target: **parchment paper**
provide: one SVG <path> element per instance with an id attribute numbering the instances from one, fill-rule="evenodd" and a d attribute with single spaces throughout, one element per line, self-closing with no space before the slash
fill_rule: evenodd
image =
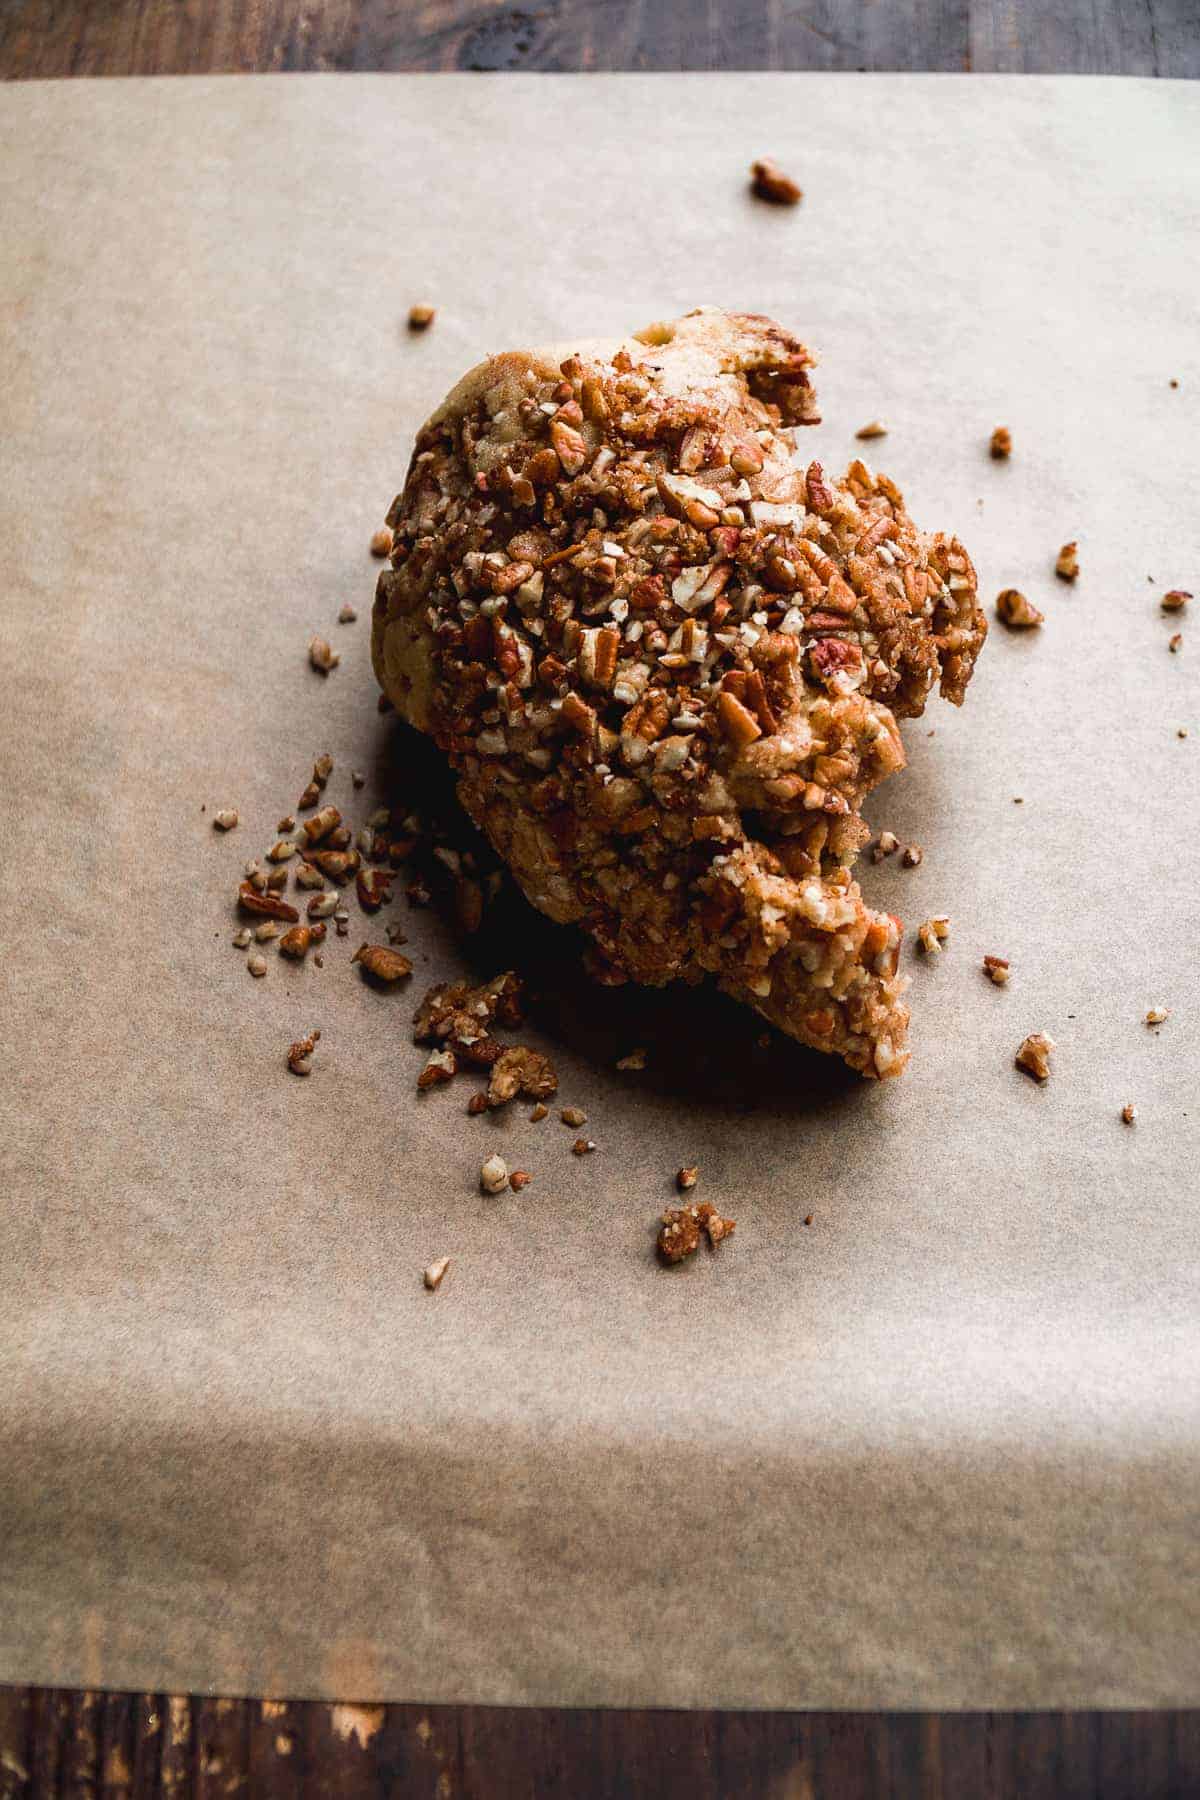
<path id="1" fill-rule="evenodd" d="M 1198 588 L 1200 93 L 1136 81 L 733 76 L 629 79 L 290 78 L 24 86 L 0 91 L 0 547 L 3 559 L 3 1185 L 0 1189 L 0 1679 L 51 1683 L 481 1702 L 877 1707 L 1181 1705 L 1200 1685 L 1196 834 L 1200 625 L 1158 612 L 1164 588 Z M 913 953 L 914 1061 L 900 1083 L 865 1087 L 708 995 L 596 991 L 577 975 L 577 944 L 507 905 L 473 948 L 404 901 L 312 964 L 252 981 L 231 942 L 234 884 L 327 748 L 338 761 L 328 794 L 358 821 L 418 765 L 394 722 L 378 718 L 367 653 L 371 532 L 402 480 L 413 431 L 457 374 L 491 348 L 636 327 L 706 300 L 775 314 L 820 350 L 825 424 L 805 442 L 840 470 L 868 418 L 890 423 L 868 457 L 899 480 L 918 519 L 965 537 L 988 595 L 1015 584 L 1047 611 L 1040 634 L 993 633 L 962 715 L 938 704 L 906 730 L 911 767 L 878 795 L 875 820 L 926 850 L 920 868 L 863 867 L 867 889 L 910 922 L 946 911 L 952 937 L 934 964 Z M 467 1118 L 468 1081 L 416 1101 L 412 1006 L 433 976 L 515 962 L 543 989 L 530 1040 L 550 1049 L 598 1151 L 578 1160 L 557 1118 Z M 739 1223 L 734 1239 L 673 1272 L 655 1265 L 652 1228 L 681 1162 Z M 348 956 L 402 914 L 419 966 L 409 994 L 369 991 Z M 747 199 L 746 164 L 773 153 L 807 190 L 795 213 Z M 482 1199 L 476 1172 L 491 1148 L 536 1173 L 522 1195 Z M 1040 1028 L 1059 1043 L 1044 1090 L 1012 1067 L 1021 1037 Z M 287 1075 L 285 1046 L 315 1024 L 324 1032 L 309 1082 Z M 317 629 L 344 653 L 328 681 L 304 657 Z M 1051 573 L 1064 539 L 1080 541 L 1074 589 Z M 406 336 L 409 304 L 439 307 L 427 337 Z M 984 952 L 1012 959 L 1007 990 L 982 978 Z M 996 423 L 1015 438 L 1009 465 L 985 454 Z M 419 1277 L 439 1254 L 455 1260 L 437 1295 Z M 243 816 L 228 840 L 209 821 L 227 804 Z M 645 1043 L 644 1075 L 612 1067 Z"/>

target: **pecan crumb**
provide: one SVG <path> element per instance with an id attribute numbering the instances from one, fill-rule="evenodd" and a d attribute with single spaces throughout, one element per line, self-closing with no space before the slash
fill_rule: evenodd
<path id="1" fill-rule="evenodd" d="M 320 894 L 325 888 L 325 878 L 321 871 L 312 863 L 305 860 L 298 867 L 296 873 L 296 883 L 298 888 L 305 890 L 317 890 Z M 336 905 L 337 896 L 329 893 L 328 897 Z"/>
<path id="2" fill-rule="evenodd" d="M 880 421 L 874 420 L 859 428 L 855 435 L 858 440 L 870 440 L 879 438 L 887 435 L 887 427 Z"/>
<path id="3" fill-rule="evenodd" d="M 494 1153 L 483 1162 L 480 1171 L 480 1185 L 483 1192 L 493 1194 L 500 1192 L 507 1184 L 509 1177 L 507 1166 L 498 1154 Z"/>
<path id="4" fill-rule="evenodd" d="M 949 919 L 947 915 L 930 917 L 918 927 L 918 938 L 921 946 L 927 955 L 940 954 L 941 942 L 949 936 Z"/>
<path id="5" fill-rule="evenodd" d="M 587 1123 L 587 1115 L 583 1110 L 577 1107 L 572 1106 L 563 1108 L 560 1113 L 560 1120 L 568 1126 L 578 1128 Z"/>
<path id="6" fill-rule="evenodd" d="M 399 923 L 392 923 L 386 926 L 385 932 L 389 945 L 403 944 L 408 942 L 407 934 Z"/>
<path id="7" fill-rule="evenodd" d="M 235 809 L 225 808 L 216 812 L 213 816 L 213 828 L 226 833 L 238 826 L 239 820 L 239 814 Z"/>
<path id="8" fill-rule="evenodd" d="M 313 669 L 326 675 L 340 664 L 340 653 L 334 651 L 328 642 L 319 636 L 315 636 L 309 640 L 308 649 L 309 659 Z"/>
<path id="9" fill-rule="evenodd" d="M 413 965 L 410 960 L 398 951 L 386 946 L 363 943 L 352 958 L 352 964 L 361 964 L 365 972 L 376 979 L 387 984 L 391 984 L 412 975 Z"/>
<path id="10" fill-rule="evenodd" d="M 698 1166 L 683 1166 L 676 1173 L 676 1183 L 679 1190 L 684 1191 L 692 1189 L 696 1184 L 700 1172 Z"/>
<path id="11" fill-rule="evenodd" d="M 751 190 L 754 196 L 770 204 L 790 206 L 796 205 L 802 199 L 802 189 L 770 159 L 763 158 L 755 160 L 751 167 Z"/>
<path id="12" fill-rule="evenodd" d="M 1010 965 L 1008 960 L 991 955 L 984 955 L 982 964 L 984 972 L 994 984 L 1002 986 L 1008 984 L 1010 973 Z"/>
<path id="13" fill-rule="evenodd" d="M 452 1051 L 445 1049 L 437 1049 L 432 1052 L 417 1079 L 417 1087 L 419 1091 L 425 1091 L 437 1085 L 442 1085 L 452 1080 L 458 1069 L 457 1059 Z"/>
<path id="14" fill-rule="evenodd" d="M 617 1071 L 643 1071 L 647 1065 L 647 1051 L 643 1047 L 638 1047 L 618 1060 L 615 1065 Z"/>
<path id="15" fill-rule="evenodd" d="M 334 767 L 334 759 L 330 753 L 322 753 L 314 760 L 312 780 L 321 788 L 325 787 Z"/>
<path id="16" fill-rule="evenodd" d="M 1077 542 L 1073 540 L 1063 544 L 1059 551 L 1055 566 L 1056 575 L 1064 581 L 1073 582 L 1077 579 L 1079 572 L 1079 565 L 1077 553 Z"/>
<path id="17" fill-rule="evenodd" d="M 1160 1025 L 1170 1017 L 1170 1009 L 1152 1008 L 1145 1014 L 1144 1023 L 1149 1027 Z"/>
<path id="18" fill-rule="evenodd" d="M 894 853 L 899 847 L 899 839 L 890 831 L 883 831 L 871 849 L 872 861 L 877 862 Z"/>
<path id="19" fill-rule="evenodd" d="M 365 785 L 366 777 L 362 771 L 358 770 L 353 770 L 351 776 L 352 784 L 355 789 L 360 789 Z"/>
<path id="20" fill-rule="evenodd" d="M 303 791 L 297 803 L 297 810 L 302 811 L 316 805 L 321 793 L 319 785 L 314 781 L 310 781 Z"/>
<path id="21" fill-rule="evenodd" d="M 393 531 L 384 523 L 375 530 L 370 540 L 370 554 L 378 558 L 383 558 L 389 555 L 393 546 Z"/>
<path id="22" fill-rule="evenodd" d="M 238 889 L 238 901 L 243 910 L 253 914 L 280 919 L 292 923 L 298 922 L 300 916 L 298 910 L 272 893 L 260 892 L 248 881 Z"/>
<path id="23" fill-rule="evenodd" d="M 296 820 L 294 814 L 289 813 L 280 818 L 276 825 L 277 832 L 281 834 L 293 831 L 296 826 Z"/>
<path id="24" fill-rule="evenodd" d="M 1011 588 L 1000 591 L 995 605 L 997 617 L 1010 629 L 1027 629 L 1040 627 L 1045 616 L 1018 590 Z"/>
<path id="25" fill-rule="evenodd" d="M 311 1073 L 313 1053 L 321 1035 L 320 1029 L 314 1029 L 307 1037 L 292 1043 L 287 1053 L 287 1066 L 296 1076 L 307 1076 Z"/>
<path id="26" fill-rule="evenodd" d="M 448 1255 L 437 1259 L 426 1268 L 423 1273 L 423 1281 L 426 1288 L 431 1291 L 436 1291 L 440 1285 L 448 1269 L 451 1260 Z"/>
<path id="27" fill-rule="evenodd" d="M 344 624 L 356 622 L 358 616 L 356 608 L 350 602 L 344 602 L 340 608 L 337 617 L 337 623 Z"/>
<path id="28" fill-rule="evenodd" d="M 479 1116 L 488 1109 L 488 1099 L 485 1091 L 478 1091 L 469 1098 L 466 1110 L 470 1116 Z"/>
<path id="29" fill-rule="evenodd" d="M 996 460 L 1003 460 L 1010 456 L 1012 448 L 1012 439 L 1008 427 L 998 426 L 992 431 L 989 447 L 991 457 Z"/>
<path id="30" fill-rule="evenodd" d="M 418 303 L 410 307 L 407 323 L 411 332 L 422 332 L 428 329 L 436 317 L 436 309 L 430 305 L 423 303 Z"/>
<path id="31" fill-rule="evenodd" d="M 513 1170 L 509 1178 L 509 1185 L 512 1191 L 519 1192 L 527 1186 L 533 1179 L 532 1173 L 523 1169 Z"/>
<path id="32" fill-rule="evenodd" d="M 1168 648 L 1171 653 L 1176 653 L 1182 648 L 1183 639 L 1181 633 L 1174 633 L 1168 643 Z"/>
<path id="33" fill-rule="evenodd" d="M 1048 1035 L 1039 1032 L 1028 1035 L 1022 1042 L 1015 1056 L 1016 1066 L 1039 1082 L 1045 1082 L 1049 1073 L 1049 1057 L 1055 1046 L 1054 1042 Z"/>
<path id="34" fill-rule="evenodd" d="M 250 974 L 256 978 L 264 977 L 267 972 L 267 960 L 260 952 L 255 952 L 248 957 L 246 966 Z"/>
<path id="35" fill-rule="evenodd" d="M 917 867 L 923 860 L 923 848 L 918 844 L 910 844 L 904 848 L 901 860 L 904 867 Z"/>
<path id="36" fill-rule="evenodd" d="M 323 923 L 318 922 L 311 925 L 295 925 L 279 939 L 279 949 L 281 954 L 297 960 L 303 960 L 311 946 L 324 940 L 327 930 Z"/>
<path id="37" fill-rule="evenodd" d="M 531 1110 L 529 1117 L 530 1122 L 539 1123 L 548 1116 L 549 1108 L 543 1103 L 539 1101 Z"/>
<path id="38" fill-rule="evenodd" d="M 316 844 L 329 835 L 334 829 L 340 825 L 342 816 L 338 808 L 330 804 L 323 806 L 308 819 L 304 821 L 303 830 L 309 844 Z"/>
<path id="39" fill-rule="evenodd" d="M 582 1156 L 595 1151 L 596 1145 L 594 1140 L 577 1137 L 573 1143 L 572 1152 L 577 1156 Z"/>
<path id="40" fill-rule="evenodd" d="M 252 935 L 249 928 L 242 928 L 235 935 L 231 941 L 234 947 L 241 949 L 246 948 L 252 940 Z"/>
<path id="41" fill-rule="evenodd" d="M 297 853 L 297 844 L 285 839 L 278 839 L 266 853 L 268 860 L 277 864 L 287 861 Z"/>
<path id="42" fill-rule="evenodd" d="M 703 1202 L 693 1210 L 713 1247 L 736 1230 L 736 1221 L 722 1217 L 710 1202 Z"/>
<path id="43" fill-rule="evenodd" d="M 520 1095 L 533 1100 L 544 1100 L 556 1092 L 558 1084 L 557 1073 L 547 1057 L 527 1046 L 515 1046 L 503 1050 L 492 1064 L 489 1077 L 488 1105 L 496 1109 Z"/>
<path id="44" fill-rule="evenodd" d="M 1160 604 L 1162 610 L 1169 613 L 1183 610 L 1192 597 L 1190 592 L 1179 589 L 1173 589 L 1165 593 L 1162 598 Z"/>
<path id="45" fill-rule="evenodd" d="M 1132 1125 L 1135 1121 L 1137 1116 L 1137 1108 L 1135 1103 L 1128 1102 L 1122 1107 L 1120 1116 L 1123 1122 L 1128 1125 Z"/>
<path id="46" fill-rule="evenodd" d="M 261 943 L 271 941 L 280 935 L 281 928 L 278 922 L 271 920 L 263 923 L 256 927 L 253 934 L 256 941 Z"/>
<path id="47" fill-rule="evenodd" d="M 809 1213 L 809 1214 L 805 1216 L 803 1222 L 805 1226 L 812 1226 L 814 1214 Z"/>
<path id="48" fill-rule="evenodd" d="M 699 1244 L 702 1231 L 713 1247 L 736 1230 L 736 1221 L 722 1217 L 711 1203 L 705 1202 L 693 1206 L 669 1209 L 663 1214 L 657 1242 L 660 1253 L 666 1262 L 675 1263 L 694 1253 Z"/>

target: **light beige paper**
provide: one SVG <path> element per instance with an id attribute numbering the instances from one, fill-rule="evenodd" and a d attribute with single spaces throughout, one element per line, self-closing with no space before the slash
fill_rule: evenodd
<path id="1" fill-rule="evenodd" d="M 0 93 L 0 527 L 4 688 L 0 1267 L 0 1679 L 49 1683 L 494 1702 L 846 1707 L 1184 1705 L 1200 1686 L 1196 820 L 1200 619 L 1159 615 L 1164 588 L 1200 588 L 1199 92 L 1171 83 L 737 76 L 670 79 L 284 79 L 9 86 Z M 708 300 L 774 314 L 818 348 L 825 423 L 804 442 L 840 470 L 869 418 L 891 427 L 868 456 L 899 480 L 919 521 L 962 533 L 988 595 L 1017 584 L 1047 612 L 1040 634 L 993 633 L 963 713 L 937 705 L 906 729 L 911 768 L 877 795 L 876 822 L 925 847 L 920 868 L 863 867 L 868 892 L 909 921 L 946 911 L 952 935 L 936 964 L 912 961 L 915 1056 L 900 1083 L 865 1087 L 709 996 L 596 991 L 577 975 L 575 942 L 514 912 L 471 957 L 485 974 L 515 960 L 545 991 L 532 1040 L 550 1049 L 599 1149 L 576 1160 L 562 1123 L 464 1116 L 469 1081 L 416 1101 L 415 995 L 468 957 L 434 915 L 404 907 L 419 969 L 409 994 L 370 992 L 348 965 L 360 929 L 313 965 L 248 978 L 230 901 L 242 859 L 264 850 L 322 748 L 338 759 L 329 795 L 361 820 L 411 752 L 377 710 L 367 654 L 371 531 L 402 480 L 413 432 L 456 375 L 490 349 L 629 328 Z M 719 1252 L 666 1272 L 652 1258 L 653 1223 L 685 1161 L 739 1228 Z M 793 213 L 749 201 L 745 166 L 773 153 L 807 190 Z M 493 1147 L 537 1177 L 519 1197 L 481 1198 L 476 1171 Z M 1059 1043 L 1044 1090 L 1012 1067 L 1029 1030 Z M 324 1034 L 307 1084 L 285 1072 L 286 1044 L 316 1024 Z M 326 682 L 304 660 L 315 629 L 344 653 Z M 1074 589 L 1051 573 L 1064 539 L 1080 541 Z M 429 335 L 405 335 L 409 304 L 438 306 Z M 1012 959 L 1007 990 L 982 978 L 983 953 Z M 995 424 L 1012 428 L 1011 463 L 985 455 Z M 439 1254 L 454 1260 L 436 1295 L 419 1274 Z M 615 1059 L 644 1042 L 647 1072 L 616 1074 Z M 226 804 L 244 821 L 226 840 L 208 822 Z"/>

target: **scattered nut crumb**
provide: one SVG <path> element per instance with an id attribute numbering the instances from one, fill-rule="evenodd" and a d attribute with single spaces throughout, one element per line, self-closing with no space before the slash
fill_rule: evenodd
<path id="1" fill-rule="evenodd" d="M 444 1256 L 437 1259 L 426 1268 L 423 1273 L 423 1281 L 426 1288 L 431 1291 L 436 1291 L 440 1285 L 450 1265 L 450 1256 Z"/>
<path id="2" fill-rule="evenodd" d="M 479 1091 L 472 1095 L 467 1104 L 467 1113 L 472 1116 L 478 1116 L 488 1110 L 488 1099 L 485 1091 Z"/>
<path id="3" fill-rule="evenodd" d="M 904 867 L 917 867 L 923 860 L 923 848 L 918 844 L 910 844 L 904 848 L 901 860 Z"/>
<path id="4" fill-rule="evenodd" d="M 1065 581 L 1074 582 L 1079 574 L 1079 565 L 1077 553 L 1077 541 L 1073 540 L 1063 544 L 1059 551 L 1055 566 L 1056 576 Z"/>
<path id="5" fill-rule="evenodd" d="M 573 1142 L 572 1151 L 576 1156 L 582 1156 L 595 1151 L 596 1147 L 595 1141 L 579 1137 Z"/>
<path id="6" fill-rule="evenodd" d="M 393 531 L 388 525 L 382 524 L 374 532 L 370 540 L 370 553 L 377 558 L 383 558 L 390 554 L 393 544 Z"/>
<path id="7" fill-rule="evenodd" d="M 297 810 L 303 811 L 317 804 L 321 790 L 319 785 L 314 781 L 310 781 L 303 791 L 297 804 Z"/>
<path id="8" fill-rule="evenodd" d="M 1022 1042 L 1015 1056 L 1016 1066 L 1040 1082 L 1045 1082 L 1049 1073 L 1049 1056 L 1056 1046 L 1053 1040 L 1044 1033 L 1029 1034 Z"/>
<path id="9" fill-rule="evenodd" d="M 499 1108 L 520 1095 L 536 1101 L 547 1099 L 557 1091 L 558 1083 L 557 1073 L 547 1057 L 527 1046 L 515 1046 L 503 1050 L 491 1066 L 488 1089 L 488 1103 L 491 1108 Z"/>
<path id="10" fill-rule="evenodd" d="M 303 831 L 310 846 L 319 843 L 341 824 L 342 816 L 339 809 L 331 804 L 326 804 L 303 823 Z"/>
<path id="11" fill-rule="evenodd" d="M 924 921 L 918 928 L 918 939 L 923 950 L 929 955 L 940 954 L 941 942 L 948 937 L 950 925 L 948 916 L 942 915 L 932 917 Z"/>
<path id="12" fill-rule="evenodd" d="M 374 913 L 391 900 L 390 885 L 393 878 L 392 874 L 376 868 L 360 869 L 356 873 L 356 891 L 360 906 L 368 913 Z"/>
<path id="13" fill-rule="evenodd" d="M 321 753 L 314 761 L 312 779 L 320 788 L 324 788 L 335 766 L 333 756 L 329 753 Z"/>
<path id="14" fill-rule="evenodd" d="M 264 977 L 267 972 L 267 960 L 261 953 L 255 952 L 248 957 L 246 965 L 248 970 L 253 977 L 258 978 Z"/>
<path id="15" fill-rule="evenodd" d="M 352 963 L 361 964 L 365 972 L 374 978 L 387 984 L 391 984 L 412 975 L 413 963 L 396 949 L 386 946 L 363 943 L 352 958 Z"/>
<path id="16" fill-rule="evenodd" d="M 1183 610 L 1192 597 L 1190 592 L 1179 589 L 1172 589 L 1163 595 L 1160 604 L 1162 610 L 1169 613 L 1177 612 Z"/>
<path id="17" fill-rule="evenodd" d="M 310 947 L 323 941 L 326 934 L 326 926 L 322 923 L 318 922 L 311 925 L 304 924 L 294 926 L 279 939 L 279 950 L 281 954 L 297 960 L 302 960 L 307 954 Z"/>
<path id="18" fill-rule="evenodd" d="M 513 1170 L 509 1178 L 509 1185 L 512 1191 L 520 1193 L 533 1179 L 532 1173 L 525 1170 Z"/>
<path id="19" fill-rule="evenodd" d="M 736 1222 L 722 1217 L 710 1203 L 705 1202 L 698 1205 L 669 1209 L 663 1214 L 657 1241 L 659 1252 L 668 1263 L 676 1263 L 694 1253 L 699 1244 L 702 1230 L 713 1247 L 736 1229 Z"/>
<path id="20" fill-rule="evenodd" d="M 325 891 L 325 876 L 311 861 L 303 860 L 296 870 L 296 884 L 300 889 Z M 329 898 L 336 904 L 337 895 L 329 894 Z"/>
<path id="21" fill-rule="evenodd" d="M 1145 1014 L 1144 1023 L 1149 1027 L 1160 1025 L 1171 1016 L 1170 1009 L 1152 1008 Z"/>
<path id="22" fill-rule="evenodd" d="M 353 770 L 351 775 L 352 785 L 355 789 L 360 789 L 365 785 L 366 777 L 364 773 L 360 770 Z"/>
<path id="23" fill-rule="evenodd" d="M 255 940 L 260 943 L 272 941 L 280 935 L 281 925 L 275 920 L 266 921 L 255 928 L 254 933 Z"/>
<path id="24" fill-rule="evenodd" d="M 305 1038 L 292 1043 L 287 1053 L 287 1064 L 290 1071 L 299 1076 L 309 1076 L 312 1066 L 312 1057 L 321 1035 L 320 1029 L 315 1029 Z"/>
<path id="25" fill-rule="evenodd" d="M 751 190 L 754 196 L 772 205 L 795 206 L 802 199 L 802 189 L 771 160 L 763 158 L 755 161 L 751 167 Z"/>
<path id="26" fill-rule="evenodd" d="M 285 888 L 288 880 L 288 869 L 284 866 L 276 866 L 266 874 L 266 885 L 269 890 L 277 891 Z"/>
<path id="27" fill-rule="evenodd" d="M 498 1154 L 494 1153 L 483 1162 L 480 1171 L 480 1186 L 484 1193 L 493 1194 L 500 1192 L 507 1184 L 509 1177 L 507 1166 Z"/>
<path id="28" fill-rule="evenodd" d="M 339 665 L 341 659 L 339 653 L 334 651 L 328 642 L 319 636 L 315 636 L 309 640 L 308 651 L 311 666 L 317 671 L 326 675 Z"/>
<path id="29" fill-rule="evenodd" d="M 1185 739 L 1189 736 L 1188 727 L 1179 727 L 1177 730 L 1177 737 L 1180 739 Z"/>
<path id="30" fill-rule="evenodd" d="M 281 834 L 288 832 L 294 831 L 296 824 L 296 817 L 292 814 L 286 814 L 277 823 L 277 832 Z"/>
<path id="31" fill-rule="evenodd" d="M 647 1051 L 640 1046 L 618 1060 L 615 1065 L 616 1069 L 623 1072 L 636 1072 L 643 1071 L 647 1065 Z"/>
<path id="32" fill-rule="evenodd" d="M 237 827 L 239 820 L 239 814 L 235 809 L 226 808 L 213 813 L 213 828 L 223 832 L 227 832 Z"/>
<path id="33" fill-rule="evenodd" d="M 529 1117 L 530 1122 L 539 1123 L 548 1116 L 549 1108 L 543 1103 L 539 1101 L 531 1110 Z"/>
<path id="34" fill-rule="evenodd" d="M 1178 389 L 1180 384 L 1177 378 L 1169 378 L 1169 387 L 1172 389 Z"/>
<path id="35" fill-rule="evenodd" d="M 989 445 L 990 456 L 996 460 L 1003 460 L 1010 456 L 1012 449 L 1012 438 L 1009 429 L 1003 426 L 998 426 L 992 432 Z"/>
<path id="36" fill-rule="evenodd" d="M 268 860 L 277 864 L 287 861 L 297 853 L 297 844 L 285 839 L 278 839 L 266 853 Z"/>
<path id="37" fill-rule="evenodd" d="M 238 889 L 238 901 L 242 909 L 252 914 L 280 919 L 286 922 L 298 923 L 300 915 L 296 908 L 272 893 L 260 892 L 248 881 Z"/>
<path id="38" fill-rule="evenodd" d="M 983 970 L 990 980 L 996 985 L 1004 986 L 1008 983 L 1010 975 L 1010 965 L 1008 960 L 992 955 L 985 955 L 982 962 Z"/>
<path id="39" fill-rule="evenodd" d="M 411 306 L 408 316 L 408 329 L 412 332 L 421 332 L 427 330 L 436 317 L 436 309 L 428 304 L 420 303 Z"/>
<path id="40" fill-rule="evenodd" d="M 871 849 L 871 857 L 873 862 L 878 862 L 894 853 L 900 847 L 898 838 L 890 831 L 883 831 Z"/>
<path id="41" fill-rule="evenodd" d="M 356 622 L 358 616 L 356 608 L 347 601 L 341 607 L 337 616 L 337 623 L 344 624 Z"/>
<path id="42" fill-rule="evenodd" d="M 879 438 L 887 435 L 887 427 L 880 421 L 874 420 L 859 428 L 855 435 L 858 440 L 870 440 Z"/>
<path id="43" fill-rule="evenodd" d="M 560 1118 L 563 1123 L 571 1127 L 577 1128 L 587 1123 L 587 1115 L 583 1110 L 577 1107 L 572 1106 L 561 1109 Z"/>
<path id="44" fill-rule="evenodd" d="M 711 1203 L 703 1202 L 694 1209 L 712 1247 L 733 1233 L 736 1228 L 736 1221 L 722 1217 Z"/>
<path id="45" fill-rule="evenodd" d="M 385 932 L 389 945 L 403 944 L 408 942 L 407 934 L 399 923 L 391 923 L 386 926 Z"/>
<path id="46" fill-rule="evenodd" d="M 252 940 L 252 934 L 249 928 L 242 928 L 236 933 L 231 941 L 234 947 L 241 949 L 246 948 Z"/>
<path id="47" fill-rule="evenodd" d="M 1174 633 L 1168 643 L 1168 648 L 1171 653 L 1177 653 L 1182 648 L 1183 640 L 1181 633 Z"/>
<path id="48" fill-rule="evenodd" d="M 681 1191 L 687 1191 L 695 1187 L 700 1172 L 698 1166 L 684 1166 L 677 1171 L 676 1178 L 677 1187 Z"/>
<path id="49" fill-rule="evenodd" d="M 806 1227 L 812 1225 L 814 1215 L 810 1213 L 804 1217 L 803 1223 Z"/>
<path id="50" fill-rule="evenodd" d="M 437 1049 L 432 1052 L 417 1079 L 417 1087 L 419 1091 L 425 1091 L 437 1085 L 442 1085 L 452 1080 L 458 1069 L 457 1059 L 452 1051 L 445 1049 Z"/>
<path id="51" fill-rule="evenodd" d="M 996 603 L 996 616 L 1010 629 L 1027 629 L 1040 627 L 1045 617 L 1018 589 L 1010 588 L 1000 591 Z"/>
<path id="52" fill-rule="evenodd" d="M 1135 1121 L 1137 1117 L 1137 1108 L 1135 1103 L 1128 1102 L 1122 1107 L 1120 1116 L 1123 1122 L 1128 1125 L 1132 1125 Z"/>

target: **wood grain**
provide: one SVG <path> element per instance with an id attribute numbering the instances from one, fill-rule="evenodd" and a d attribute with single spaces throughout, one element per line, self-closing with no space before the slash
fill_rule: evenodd
<path id="1" fill-rule="evenodd" d="M 384 1707 L 0 1688 L 0 1800 L 38 1800 L 57 1795 L 115 1800 L 268 1796 L 270 1800 L 348 1800 L 387 1795 L 397 1800 L 612 1800 L 635 1794 L 664 1800 L 855 1800 L 920 1795 L 929 1800 L 1176 1800 L 1200 1795 L 1200 1712 L 900 1715 L 621 1712 L 400 1705 Z M 1200 77 L 1200 0 L 712 0 L 528 0 L 520 7 L 484 0 L 197 0 L 0 0 L 0 77 L 6 79 L 220 72 L 364 70 L 634 70 L 725 69 L 1064 72 Z"/>
<path id="2" fill-rule="evenodd" d="M 4 0 L 0 7 L 0 74 L 6 78 L 309 70 L 677 70 L 681 69 L 896 70 L 1096 73 L 1185 77 L 1200 76 L 1200 0 L 720 0 L 526 0 L 516 7 L 493 0 L 187 0 L 76 0 Z"/>
<path id="3" fill-rule="evenodd" d="M 0 1689 L 0 1800 L 29 1800 L 93 1794 L 109 1800 L 267 1796 L 272 1800 L 376 1800 L 511 1800 L 518 1796 L 597 1800 L 644 1794 L 656 1800 L 871 1800 L 912 1795 L 937 1800 L 1186 1800 L 1200 1793 L 1200 1713 L 870 1715 L 840 1714 L 626 1712 L 401 1705 L 380 1707 Z"/>

